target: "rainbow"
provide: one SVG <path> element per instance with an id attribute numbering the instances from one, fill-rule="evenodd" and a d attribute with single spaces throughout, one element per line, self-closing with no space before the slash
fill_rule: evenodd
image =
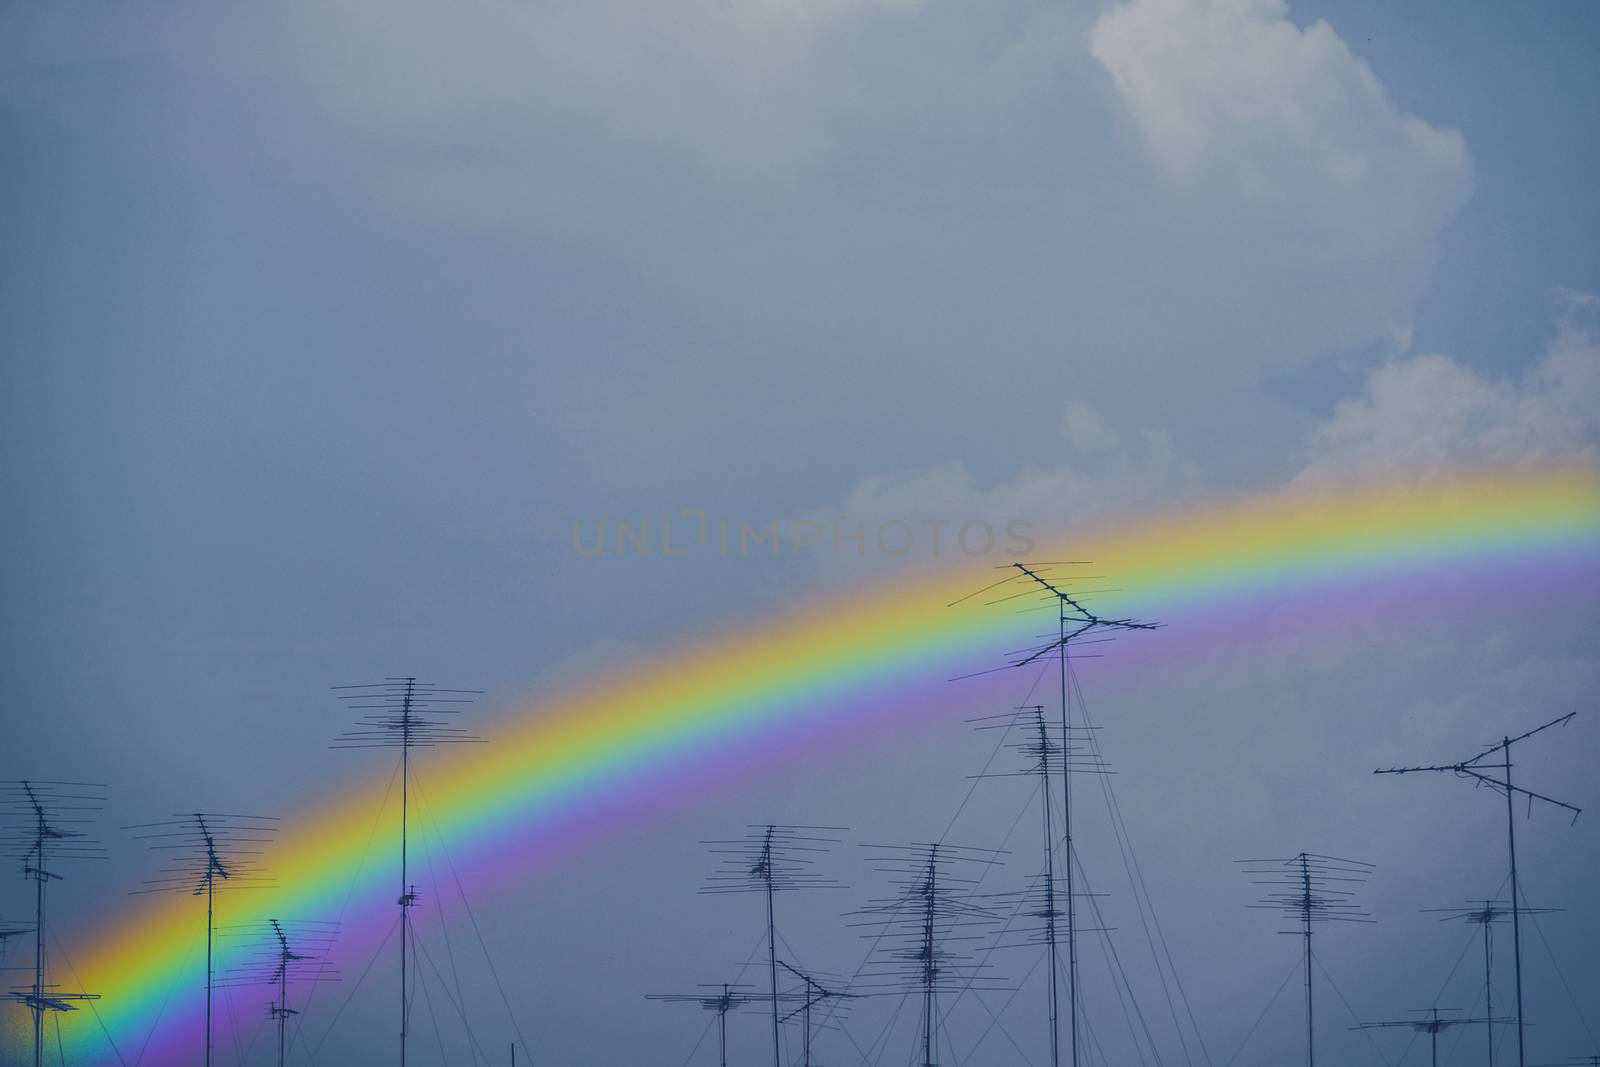
<path id="1" fill-rule="evenodd" d="M 754 771 L 800 759 L 848 759 L 896 731 L 942 729 L 950 712 L 966 713 L 989 695 L 1016 691 L 1017 679 L 1008 672 L 952 683 L 950 677 L 992 666 L 1037 623 L 983 597 L 949 605 L 996 577 L 995 560 L 929 568 L 863 592 L 823 598 L 772 621 L 676 649 L 597 684 L 569 688 L 512 711 L 484 732 L 491 744 L 430 752 L 425 816 L 462 871 L 478 886 L 509 886 L 571 856 L 598 831 L 638 821 L 642 809 L 682 810 L 700 798 L 739 789 Z M 1500 612 L 1539 607 L 1556 598 L 1589 607 L 1600 587 L 1600 478 L 1589 468 L 1460 476 L 1423 487 L 1386 485 L 1241 499 L 1063 537 L 1043 558 L 1093 559 L 1095 572 L 1115 577 L 1107 611 L 1164 622 L 1164 629 L 1116 644 L 1107 669 L 1180 668 L 1189 658 L 1309 631 L 1332 634 L 1366 625 L 1379 607 L 1386 624 L 1494 596 Z M 71 971 L 56 976 L 103 995 L 96 1007 L 66 1017 L 65 1034 L 79 1062 L 125 1063 L 173 1063 L 195 1047 L 195 1014 L 203 978 L 192 906 L 187 898 L 137 898 L 143 902 L 109 918 L 70 948 Z M 377 821 L 391 779 L 385 774 L 299 813 L 265 859 L 281 888 L 238 897 L 253 915 L 345 916 L 345 959 L 368 958 L 394 924 L 394 868 L 386 862 L 398 831 Z M 29 1038 L 26 1012 L 7 1007 L 0 1044 L 20 1054 Z"/>

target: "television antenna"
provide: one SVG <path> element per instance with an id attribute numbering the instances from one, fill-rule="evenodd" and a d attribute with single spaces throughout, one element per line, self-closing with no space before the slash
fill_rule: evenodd
<path id="1" fill-rule="evenodd" d="M 720 985 L 706 984 L 701 988 L 721 990 L 714 994 L 704 992 L 684 994 L 646 994 L 646 999 L 668 1003 L 688 1003 L 697 1004 L 705 1010 L 717 1012 L 717 1017 L 720 1067 L 728 1067 L 726 1017 L 729 1012 L 744 1004 L 765 1002 L 769 999 L 768 995 L 743 992 L 748 986 L 735 983 L 721 983 Z"/>
<path id="2" fill-rule="evenodd" d="M 1249 908 L 1274 911 L 1282 917 L 1298 920 L 1299 930 L 1280 930 L 1280 934 L 1298 936 L 1303 939 L 1303 953 L 1307 1067 L 1314 1067 L 1315 1040 L 1314 1033 L 1313 960 L 1312 940 L 1314 924 L 1327 922 L 1370 923 L 1374 921 L 1354 900 L 1355 887 L 1366 883 L 1374 866 L 1365 862 L 1302 852 L 1286 859 L 1239 860 L 1246 874 L 1257 877 L 1253 884 L 1266 887 L 1266 894 Z"/>
<path id="3" fill-rule="evenodd" d="M 1407 1028 L 1419 1033 L 1427 1033 L 1430 1037 L 1431 1059 L 1432 1067 L 1438 1067 L 1437 1048 L 1438 1035 L 1441 1031 L 1458 1026 L 1484 1024 L 1510 1021 L 1505 1019 L 1444 1017 L 1440 1015 L 1440 1011 L 1454 1011 L 1460 1009 L 1443 1009 L 1434 1007 L 1426 1009 L 1412 1009 L 1412 1014 L 1423 1014 L 1423 1018 L 1403 1020 L 1382 1021 L 1362 1024 L 1354 1029 Z"/>
<path id="4" fill-rule="evenodd" d="M 270 1004 L 268 1016 L 276 1028 L 278 1067 L 285 1067 L 288 1041 L 287 1020 L 301 1013 L 288 1007 L 288 990 L 291 982 L 301 980 L 301 964 L 315 968 L 310 980 L 318 982 L 331 980 L 333 976 L 324 963 L 339 930 L 337 923 L 314 921 L 290 921 L 273 918 L 232 927 L 227 931 L 253 939 L 243 963 L 219 982 L 223 985 L 266 985 L 276 987 L 277 999 Z"/>
<path id="5" fill-rule="evenodd" d="M 63 876 L 50 870 L 48 866 L 60 861 L 105 859 L 105 850 L 83 829 L 105 805 L 105 785 L 93 783 L 30 780 L 0 783 L 0 851 L 21 861 L 23 877 L 35 882 L 35 915 L 31 928 L 35 935 L 34 979 L 31 986 L 10 990 L 8 998 L 29 1008 L 33 1018 L 34 1067 L 43 1067 L 43 1024 L 46 1013 L 74 1011 L 77 1004 L 100 999 L 96 994 L 63 991 L 47 980 L 46 888 L 49 882 L 62 880 Z M 28 931 L 26 926 L 9 928 L 0 942 Z"/>
<path id="6" fill-rule="evenodd" d="M 797 968 L 783 960 L 779 960 L 778 965 L 803 982 L 802 1005 L 788 1014 L 780 1021 L 788 1022 L 800 1017 L 802 1028 L 802 1067 L 812 1067 L 812 1008 L 833 999 L 853 999 L 858 995 L 834 990 L 824 986 L 812 975 Z"/>
<path id="7" fill-rule="evenodd" d="M 160 870 L 157 877 L 144 880 L 135 894 L 174 892 L 206 897 L 206 993 L 204 1063 L 208 1067 L 214 1063 L 213 1024 L 215 897 L 219 888 L 261 888 L 270 884 L 257 866 L 263 848 L 277 829 L 277 818 L 262 816 L 197 812 L 158 822 L 128 826 L 136 840 L 152 841 L 151 849 L 165 853 L 168 865 Z"/>
<path id="8" fill-rule="evenodd" d="M 1566 725 L 1577 713 L 1568 713 L 1515 737 L 1506 736 L 1471 758 L 1453 764 L 1382 768 L 1374 770 L 1375 774 L 1403 774 L 1421 772 L 1447 772 L 1472 781 L 1479 786 L 1487 786 L 1505 796 L 1506 804 L 1515 985 L 1518 1067 L 1525 1067 L 1525 1029 L 1522 981 L 1520 929 L 1521 908 L 1515 843 L 1514 798 L 1519 794 L 1526 797 L 1530 814 L 1533 802 L 1537 800 L 1571 812 L 1575 823 L 1581 808 L 1513 784 L 1511 752 L 1512 746 L 1553 727 Z"/>
<path id="9" fill-rule="evenodd" d="M 971 899 L 980 879 L 953 871 L 979 869 L 1001 863 L 1004 851 L 934 843 L 921 843 L 903 846 L 868 845 L 875 870 L 888 874 L 895 896 L 875 899 L 852 915 L 859 917 L 848 925 L 875 928 L 876 932 L 861 935 L 874 941 L 875 949 L 854 985 L 872 994 L 921 994 L 920 1061 L 923 1067 L 936 1067 L 936 1038 L 943 1026 L 939 1018 L 939 998 L 942 993 L 1003 989 L 1000 978 L 986 974 L 989 964 L 976 962 L 964 946 L 985 936 L 979 932 L 1001 921 L 1001 916 Z"/>
<path id="10" fill-rule="evenodd" d="M 774 904 L 775 893 L 817 889 L 843 889 L 843 884 L 812 869 L 818 858 L 841 840 L 831 835 L 845 831 L 842 827 L 772 824 L 750 825 L 746 834 L 736 839 L 703 842 L 713 855 L 724 857 L 698 892 L 709 895 L 728 893 L 759 893 L 765 896 L 766 911 L 772 1043 L 774 1067 L 782 1067 L 780 1031 L 777 946 Z"/>
<path id="11" fill-rule="evenodd" d="M 1424 913 L 1444 913 L 1441 922 L 1459 920 L 1483 926 L 1484 965 L 1485 1024 L 1488 1041 L 1488 1066 L 1493 1067 L 1495 1060 L 1495 1045 L 1492 1026 L 1499 1020 L 1494 1019 L 1492 973 L 1493 949 L 1492 926 L 1510 919 L 1511 911 L 1509 903 L 1493 900 L 1485 900 L 1478 904 L 1459 907 L 1422 909 Z M 1521 914 L 1544 914 L 1562 910 L 1554 908 L 1534 908 L 1523 906 Z"/>
<path id="12" fill-rule="evenodd" d="M 460 705 L 470 704 L 483 691 L 443 688 L 412 676 L 394 676 L 375 683 L 333 687 L 337 697 L 358 713 L 355 728 L 335 738 L 329 747 L 334 749 L 399 748 L 402 789 L 400 848 L 400 892 L 396 902 L 401 909 L 400 966 L 400 1067 L 406 1064 L 411 999 L 408 990 L 408 950 L 411 937 L 410 910 L 419 898 L 415 887 L 409 883 L 408 850 L 409 788 L 411 750 L 450 744 L 482 743 L 482 739 L 459 727 L 453 726 L 449 717 L 460 714 Z"/>
<path id="13" fill-rule="evenodd" d="M 1025 598 L 1037 598 L 1055 607 L 1057 630 L 1034 644 L 1008 654 L 1005 669 L 1016 669 L 1053 658 L 1058 662 L 1061 740 L 1069 750 L 1079 728 L 1072 723 L 1069 675 L 1070 644 L 1102 632 L 1157 630 L 1161 624 L 1120 617 L 1102 616 L 1084 605 L 1090 593 L 1066 589 L 1068 580 L 1055 575 L 1054 568 L 1086 565 L 1086 560 L 1027 563 L 1017 561 L 1000 568 L 1012 572 L 1004 578 L 953 603 L 958 604 L 982 593 L 996 591 L 998 597 L 986 603 L 993 605 Z M 1075 760 L 1062 758 L 1060 765 L 1062 791 L 1065 880 L 1064 903 L 1068 962 L 1066 970 L 1069 1017 L 1070 1067 L 1078 1067 L 1081 1044 L 1079 1033 L 1079 975 L 1074 880 L 1075 856 L 1072 831 L 1071 781 Z M 1052 1063 L 1057 1062 L 1055 1024 L 1052 1020 Z M 1012 582 L 1024 586 L 1021 591 L 999 590 Z"/>

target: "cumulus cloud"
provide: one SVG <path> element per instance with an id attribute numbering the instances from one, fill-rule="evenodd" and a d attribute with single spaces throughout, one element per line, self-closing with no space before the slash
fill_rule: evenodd
<path id="1" fill-rule="evenodd" d="M 1463 136 L 1399 112 L 1366 62 L 1355 56 L 1329 24 L 1321 20 L 1303 28 L 1291 22 L 1284 0 L 1133 0 L 1104 14 L 1091 33 L 1093 55 L 1106 67 L 1157 158 L 1173 176 L 1188 179 L 1212 172 L 1224 173 L 1247 193 L 1315 192 L 1348 206 L 1358 200 L 1371 216 L 1430 192 L 1436 199 L 1425 205 L 1436 222 L 1459 207 L 1468 187 L 1470 166 Z"/>
<path id="2" fill-rule="evenodd" d="M 1402 112 L 1368 64 L 1324 21 L 1297 26 L 1283 0 L 1129 0 L 1102 15 L 1089 34 L 1093 55 L 1110 75 L 1119 97 L 1172 188 L 1186 196 L 1190 213 L 1207 213 L 1248 248 L 1259 270 L 1242 270 L 1253 289 L 1231 297 L 1248 316 L 1265 317 L 1288 350 L 1368 345 L 1385 337 L 1407 321 L 1410 303 L 1433 269 L 1439 235 L 1465 204 L 1472 186 L 1470 158 L 1463 135 Z"/>
<path id="3" fill-rule="evenodd" d="M 1293 479 L 1297 485 L 1324 485 L 1345 481 L 1425 477 L 1464 467 L 1510 467 L 1585 462 L 1600 459 L 1600 336 L 1590 323 L 1597 300 L 1578 296 L 1546 354 L 1518 381 L 1495 380 L 1440 354 L 1427 354 L 1388 363 L 1370 373 L 1365 395 L 1338 403 L 1331 417 L 1309 433 L 1306 467 Z"/>

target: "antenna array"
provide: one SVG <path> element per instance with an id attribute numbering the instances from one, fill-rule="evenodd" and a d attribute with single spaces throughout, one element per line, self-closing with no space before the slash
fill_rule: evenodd
<path id="1" fill-rule="evenodd" d="M 1438 1034 L 1444 1030 L 1458 1026 L 1483 1024 L 1489 1025 L 1495 1022 L 1506 1022 L 1510 1020 L 1489 1018 L 1442 1017 L 1440 1011 L 1453 1011 L 1458 1009 L 1443 1009 L 1433 1007 L 1426 1009 L 1412 1009 L 1412 1014 L 1420 1014 L 1423 1018 L 1374 1022 L 1362 1024 L 1355 1029 L 1407 1028 L 1419 1033 L 1427 1033 L 1430 1037 L 1431 1059 L 1432 1067 L 1438 1067 L 1437 1048 Z"/>
<path id="2" fill-rule="evenodd" d="M 845 888 L 841 883 L 814 870 L 817 859 L 841 839 L 830 835 L 845 832 L 843 827 L 772 824 L 748 826 L 748 833 L 737 839 L 702 842 L 720 859 L 716 869 L 700 890 L 701 894 L 760 893 L 765 896 L 772 1031 L 772 1045 L 775 1067 L 782 1067 L 780 1031 L 777 946 L 774 894 L 801 890 Z"/>
<path id="3" fill-rule="evenodd" d="M 1286 859 L 1248 860 L 1237 861 L 1254 880 L 1253 884 L 1265 887 L 1267 891 L 1260 901 L 1247 907 L 1270 910 L 1300 923 L 1299 930 L 1283 930 L 1278 933 L 1303 937 L 1304 978 L 1307 1040 L 1306 1055 L 1308 1067 L 1314 1067 L 1314 1024 L 1312 935 L 1314 924 L 1330 922 L 1372 923 L 1370 915 L 1354 902 L 1355 887 L 1365 883 L 1373 870 L 1373 865 L 1360 861 L 1303 852 Z"/>
<path id="4" fill-rule="evenodd" d="M 1070 661 L 1072 642 L 1086 642 L 1102 632 L 1148 631 L 1159 628 L 1159 624 L 1122 617 L 1102 616 L 1085 605 L 1096 592 L 1068 588 L 1071 583 L 1095 576 L 1060 576 L 1056 569 L 1087 565 L 1084 561 L 1024 562 L 1007 564 L 1008 576 L 958 600 L 957 604 L 984 593 L 995 593 L 988 606 L 1028 600 L 1040 602 L 1033 608 L 1054 607 L 1057 624 L 1055 633 L 1040 635 L 1033 644 L 1007 654 L 1005 669 L 1016 669 L 1055 659 L 1059 685 L 1060 739 L 1065 755 L 1060 761 L 1065 888 L 1064 897 L 1068 959 L 1066 971 L 1068 993 L 1070 1065 L 1077 1067 L 1080 1056 L 1079 1023 L 1080 1019 L 1075 880 L 1076 857 L 1072 829 L 1072 777 L 1074 770 L 1103 771 L 1098 765 L 1084 765 L 1082 757 L 1074 756 L 1074 741 L 1086 741 L 1088 735 L 1075 725 L 1071 706 Z M 1052 1021 L 1052 1064 L 1057 1062 L 1056 1022 Z"/>
<path id="5" fill-rule="evenodd" d="M 63 991 L 48 981 L 46 947 L 46 888 L 49 882 L 64 877 L 49 868 L 60 861 L 105 859 L 104 848 L 89 836 L 87 828 L 105 805 L 105 785 L 62 781 L 22 780 L 0 784 L 0 853 L 21 862 L 23 877 L 35 882 L 35 915 L 32 927 L 35 937 L 34 982 L 29 986 L 10 990 L 8 998 L 29 1008 L 33 1017 L 34 1067 L 43 1067 L 43 1022 L 46 1012 L 76 1011 L 76 1004 L 100 999 L 95 994 Z M 5 931 L 10 937 L 25 932 L 27 927 L 15 927 Z"/>
<path id="6" fill-rule="evenodd" d="M 1525 1031 L 1521 966 L 1520 920 L 1521 908 L 1515 839 L 1514 798 L 1519 795 L 1525 797 L 1530 811 L 1535 800 L 1572 812 L 1573 822 L 1582 811 L 1578 807 L 1513 784 L 1511 753 L 1513 745 L 1556 726 L 1565 726 L 1576 714 L 1569 713 L 1515 737 L 1505 736 L 1473 757 L 1453 764 L 1382 768 L 1374 770 L 1375 774 L 1403 774 L 1421 772 L 1446 772 L 1488 787 L 1504 796 L 1506 801 L 1508 850 L 1514 962 L 1518 1056 L 1519 1067 L 1525 1067 Z"/>
<path id="7" fill-rule="evenodd" d="M 923 1067 L 934 1067 L 936 1039 L 943 1026 L 939 1021 L 939 996 L 943 993 L 1002 989 L 1002 980 L 987 973 L 990 964 L 976 961 L 966 947 L 986 936 L 981 932 L 1001 921 L 1001 915 L 973 900 L 979 878 L 953 871 L 976 871 L 1001 863 L 1002 851 L 935 843 L 901 846 L 869 845 L 869 861 L 875 870 L 887 874 L 896 895 L 872 900 L 856 913 L 850 925 L 873 928 L 874 932 L 862 935 L 875 941 L 876 947 L 855 986 L 873 994 L 921 994 L 921 1054 Z"/>
<path id="8" fill-rule="evenodd" d="M 400 858 L 400 892 L 396 902 L 401 909 L 400 966 L 400 1065 L 406 1064 L 411 999 L 408 990 L 408 953 L 411 936 L 410 910 L 419 898 L 415 887 L 409 883 L 409 782 L 412 749 L 455 744 L 482 743 L 482 739 L 452 724 L 452 717 L 460 714 L 461 706 L 472 703 L 481 690 L 447 689 L 411 676 L 395 676 L 376 683 L 334 687 L 337 698 L 358 713 L 355 728 L 335 738 L 329 747 L 336 749 L 390 748 L 400 750 L 402 792 Z"/>
<path id="9" fill-rule="evenodd" d="M 206 994 L 204 1064 L 212 1067 L 214 1056 L 213 1025 L 215 894 L 224 885 L 234 889 L 261 888 L 271 884 L 259 868 L 263 847 L 277 830 L 277 820 L 271 817 L 214 813 L 190 813 L 159 822 L 128 826 L 136 840 L 152 841 L 151 849 L 164 853 L 167 864 L 154 879 L 147 879 L 136 893 L 175 892 L 206 897 Z"/>
<path id="10" fill-rule="evenodd" d="M 227 934 L 248 939 L 250 943 L 244 950 L 241 962 L 219 981 L 222 986 L 277 986 L 277 999 L 269 1005 L 269 1017 L 277 1031 L 277 1065 L 285 1067 L 287 1047 L 287 1020 L 300 1012 L 288 1007 L 288 990 L 291 982 L 309 979 L 314 982 L 331 981 L 336 977 L 326 964 L 327 957 L 338 931 L 338 923 L 315 921 L 287 921 L 274 918 L 226 928 Z"/>

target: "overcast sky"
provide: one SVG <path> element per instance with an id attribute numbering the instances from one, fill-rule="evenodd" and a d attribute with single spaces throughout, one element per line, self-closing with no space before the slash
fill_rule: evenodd
<path id="1" fill-rule="evenodd" d="M 1594 458 L 1600 443 L 1599 11 L 1580 0 L 1506 4 L 1156 0 L 1068 4 L 1013 0 L 546 0 L 396 4 L 8 4 L 0 12 L 5 387 L 0 392 L 4 776 L 101 779 L 125 822 L 198 807 L 277 811 L 357 771 L 323 745 L 339 725 L 327 686 L 405 672 L 484 689 L 488 715 L 553 681 L 583 677 L 869 574 L 814 557 L 585 558 L 573 548 L 573 523 L 662 521 L 694 508 L 726 521 L 1024 519 L 1044 529 L 1241 492 Z M 1415 909 L 1500 893 L 1499 839 L 1479 839 L 1488 799 L 1362 779 L 1375 756 L 1435 758 L 1529 720 L 1584 713 L 1533 769 L 1557 795 L 1596 805 L 1595 614 L 1440 620 L 1330 653 L 1307 645 L 1096 688 L 1124 812 L 1213 1062 L 1227 1062 L 1295 960 L 1248 900 L 1232 858 L 1312 849 L 1380 861 L 1372 895 L 1384 924 L 1329 947 L 1328 970 L 1362 1018 L 1392 1018 L 1434 1002 L 1471 1006 L 1473 956 L 1451 977 L 1469 930 L 1437 927 Z M 761 916 L 693 896 L 707 861 L 696 842 L 766 818 L 849 823 L 861 840 L 921 839 L 949 822 L 990 742 L 955 734 L 921 738 L 903 759 L 794 774 L 616 842 L 519 896 L 482 902 L 520 1023 L 547 1063 L 684 1063 L 708 1018 L 640 998 L 722 979 L 758 944 Z M 1566 908 L 1529 947 L 1541 1060 L 1597 1051 L 1600 922 L 1589 909 L 1600 822 L 1534 818 L 1527 826 L 1529 895 Z M 850 899 L 795 905 L 815 967 L 851 974 L 862 949 L 838 919 L 872 884 L 849 848 L 838 862 Z M 114 833 L 111 875 L 59 889 L 63 917 L 111 912 L 145 858 Z M 389 989 L 356 994 L 318 1062 L 356 1062 L 389 1022 Z M 1299 1054 L 1294 988 L 1277 1001 L 1237 1062 L 1278 1065 Z M 1041 1062 L 1032 1006 L 1012 1008 L 969 1063 Z M 956 835 L 976 845 L 999 840 L 1027 797 L 986 788 Z M 851 1063 L 891 1018 L 874 1003 L 822 1038 L 825 1063 Z M 1115 914 L 1146 1011 L 1167 1012 L 1132 909 Z M 1112 910 L 1133 908 L 1107 828 L 1083 842 Z M 1382 1062 L 1335 1000 L 1325 1038 L 1338 1062 Z M 497 997 L 479 1020 L 486 1047 L 512 1040 Z M 1103 985 L 1088 1001 L 1107 1034 L 1123 1018 Z M 0 916 L 25 912 L 30 885 L 0 886 Z M 903 1017 L 882 1062 L 913 1055 Z M 989 1021 L 975 1008 L 955 1045 L 967 1050 Z M 1448 1062 L 1482 1062 L 1473 1032 Z M 640 901 L 633 875 L 644 868 L 661 894 Z M 735 1032 L 753 1052 L 762 1032 L 749 1018 Z M 1185 1062 L 1166 1023 L 1162 1063 Z M 1378 1034 L 1393 1061 L 1407 1035 Z M 414 1063 L 441 1054 L 429 1030 Z"/>

